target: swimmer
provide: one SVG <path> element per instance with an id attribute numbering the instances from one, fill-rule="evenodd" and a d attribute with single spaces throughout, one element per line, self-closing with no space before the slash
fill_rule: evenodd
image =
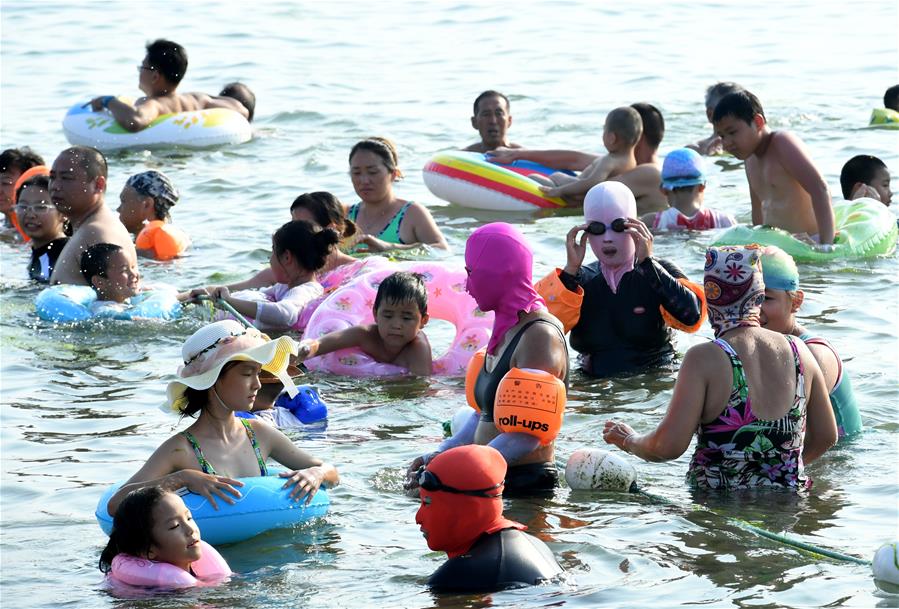
<path id="1" fill-rule="evenodd" d="M 446 552 L 449 559 L 428 578 L 428 585 L 433 591 L 459 593 L 492 592 L 504 589 L 537 585 L 558 577 L 563 571 L 544 542 L 523 532 L 525 525 L 504 518 L 502 497 L 507 466 L 505 459 L 497 450 L 488 446 L 470 445 L 450 449 L 432 459 L 419 475 L 418 489 L 421 502 L 415 518 L 431 550 Z"/>
<path id="2" fill-rule="evenodd" d="M 500 147 L 513 149 L 522 148 L 517 144 L 507 141 L 507 131 L 512 123 L 509 100 L 507 96 L 497 91 L 489 90 L 483 92 L 475 99 L 471 121 L 472 127 L 479 132 L 482 141 L 470 145 L 462 150 L 467 151 L 485 153 Z"/>
<path id="3" fill-rule="evenodd" d="M 847 201 L 865 197 L 879 201 L 889 207 L 891 203 L 892 193 L 890 186 L 891 176 L 886 164 L 880 158 L 870 155 L 857 155 L 845 163 L 840 174 L 840 182 L 842 194 Z"/>
<path id="4" fill-rule="evenodd" d="M 16 185 L 22 174 L 34 167 L 43 166 L 44 162 L 42 158 L 27 147 L 19 149 L 5 149 L 0 154 L 0 212 L 3 216 L 3 234 L 8 235 L 11 239 L 26 238 L 23 232 L 19 227 L 14 208 L 16 201 Z"/>
<path id="5" fill-rule="evenodd" d="M 380 283 L 373 306 L 374 324 L 356 326 L 327 334 L 318 339 L 305 339 L 300 343 L 299 360 L 327 354 L 341 349 L 358 348 L 378 362 L 392 364 L 406 368 L 412 375 L 429 376 L 432 371 L 432 352 L 426 336 L 422 330 L 428 321 L 428 297 L 423 278 L 417 273 L 397 272 L 388 276 Z"/>
<path id="6" fill-rule="evenodd" d="M 199 528 L 180 496 L 157 486 L 148 486 L 129 493 L 120 504 L 113 521 L 113 528 L 108 542 L 101 554 L 98 565 L 100 570 L 115 577 L 117 557 L 122 554 L 159 563 L 168 563 L 196 577 L 223 577 L 231 574 L 222 558 L 223 572 L 213 573 L 198 573 L 196 567 L 206 551 L 216 552 L 210 546 L 202 544 Z"/>
<path id="7" fill-rule="evenodd" d="M 172 225 L 170 211 L 179 199 L 179 193 L 169 178 L 161 172 L 151 170 L 130 176 L 120 194 L 120 204 L 117 210 L 121 222 L 131 234 L 136 235 L 136 249 L 138 256 L 161 260 L 169 260 L 181 254 L 191 242 L 183 231 Z"/>
<path id="8" fill-rule="evenodd" d="M 30 240 L 31 256 L 29 267 L 29 276 L 32 280 L 42 283 L 48 283 L 57 260 L 68 239 L 66 233 L 67 223 L 64 217 L 51 202 L 49 194 L 49 179 L 45 168 L 45 173 L 33 176 L 21 183 L 16 193 L 16 204 L 14 208 L 21 229 Z"/>
<path id="9" fill-rule="evenodd" d="M 862 431 L 862 422 L 854 392 L 840 356 L 828 341 L 814 335 L 796 321 L 796 313 L 804 301 L 804 293 L 799 288 L 799 275 L 797 267 L 791 256 L 773 245 L 763 248 L 761 261 L 765 286 L 765 299 L 761 308 L 760 327 L 799 338 L 806 344 L 822 370 L 836 421 L 840 439 Z"/>
<path id="10" fill-rule="evenodd" d="M 547 197 L 561 197 L 571 206 L 583 205 L 583 198 L 589 189 L 595 185 L 636 168 L 635 148 L 643 130 L 641 115 L 633 108 L 626 106 L 612 110 L 605 119 L 602 141 L 609 154 L 595 160 L 576 177 L 563 172 L 556 172 L 547 177 L 536 174 L 528 176 L 541 184 L 540 189 Z"/>
<path id="11" fill-rule="evenodd" d="M 705 96 L 705 101 L 706 115 L 709 123 L 713 125 L 713 118 L 714 110 L 718 102 L 727 94 L 743 90 L 742 86 L 734 82 L 719 82 L 707 88 Z M 714 132 L 708 137 L 700 140 L 693 144 L 686 145 L 686 147 L 692 149 L 705 156 L 717 155 L 723 153 L 723 148 L 721 138 Z"/>
<path id="12" fill-rule="evenodd" d="M 829 189 L 823 177 L 812 161 L 802 141 L 791 133 L 784 131 L 770 131 L 761 103 L 750 91 L 741 91 L 725 95 L 716 106 L 713 115 L 713 123 L 726 151 L 744 161 L 751 199 L 752 221 L 754 225 L 768 225 L 784 229 L 819 246 L 820 251 L 831 251 L 834 238 L 834 217 Z"/>
<path id="13" fill-rule="evenodd" d="M 733 216 L 705 207 L 703 203 L 706 186 L 706 174 L 703 159 L 697 152 L 688 148 L 682 148 L 673 151 L 666 156 L 662 170 L 661 191 L 665 194 L 670 207 L 663 211 L 644 215 L 640 218 L 653 232 L 691 230 L 704 230 L 734 226 L 737 222 Z"/>
<path id="14" fill-rule="evenodd" d="M 81 271 L 85 280 L 96 292 L 97 298 L 91 305 L 91 313 L 98 317 L 114 317 L 127 311 L 133 304 L 131 299 L 141 293 L 141 278 L 135 261 L 129 259 L 120 246 L 108 243 L 99 243 L 91 246 L 81 255 Z"/>
<path id="15" fill-rule="evenodd" d="M 167 114 L 215 108 L 223 108 L 234 110 L 250 121 L 255 107 L 255 96 L 242 83 L 232 83 L 218 96 L 196 93 L 178 94 L 177 88 L 184 76 L 188 65 L 187 53 L 181 45 L 164 39 L 159 39 L 146 45 L 146 56 L 137 68 L 139 75 L 139 88 L 147 95 L 132 105 L 111 95 L 96 97 L 89 102 L 93 111 L 108 109 L 121 127 L 130 132 L 136 132 L 146 128 L 158 117 Z"/>
<path id="16" fill-rule="evenodd" d="M 899 85 L 895 85 L 890 87 L 885 91 L 883 99 L 884 107 L 894 111 L 899 112 Z"/>

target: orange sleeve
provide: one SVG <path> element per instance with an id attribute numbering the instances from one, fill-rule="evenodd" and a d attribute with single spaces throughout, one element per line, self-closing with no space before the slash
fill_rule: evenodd
<path id="1" fill-rule="evenodd" d="M 561 321 L 563 325 L 564 332 L 567 333 L 578 323 L 584 292 L 582 287 L 578 286 L 577 291 L 572 291 L 566 288 L 559 277 L 562 271 L 557 268 L 552 271 L 545 277 L 537 282 L 534 287 L 541 297 L 546 301 L 549 312 Z"/>
<path id="2" fill-rule="evenodd" d="M 669 327 L 689 333 L 694 333 L 698 331 L 706 319 L 707 315 L 707 304 L 703 286 L 699 284 L 692 282 L 685 278 L 678 278 L 677 281 L 682 285 L 694 293 L 700 302 L 700 316 L 697 322 L 691 326 L 687 326 L 679 321 L 660 305 L 659 309 L 664 320 Z"/>
<path id="3" fill-rule="evenodd" d="M 162 224 L 151 223 L 144 228 L 137 237 L 135 245 L 137 249 L 153 251 L 154 258 L 161 261 L 173 259 L 181 254 L 187 246 L 188 240 L 185 234 L 179 229 Z"/>

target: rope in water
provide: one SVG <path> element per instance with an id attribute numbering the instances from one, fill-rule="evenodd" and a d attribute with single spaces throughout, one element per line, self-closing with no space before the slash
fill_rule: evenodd
<path id="1" fill-rule="evenodd" d="M 766 529 L 753 525 L 745 521 L 729 517 L 725 517 L 730 524 L 760 536 L 803 551 L 841 561 L 870 566 L 872 562 L 854 556 L 831 550 L 802 541 L 780 533 L 775 533 Z M 678 504 L 664 497 L 639 489 L 634 484 L 631 491 L 655 502 L 678 507 Z M 697 506 L 712 513 L 717 513 L 703 506 Z"/>

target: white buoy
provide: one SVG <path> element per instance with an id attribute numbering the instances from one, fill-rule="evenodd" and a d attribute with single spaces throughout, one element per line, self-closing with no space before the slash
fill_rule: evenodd
<path id="1" fill-rule="evenodd" d="M 636 479 L 636 469 L 624 458 L 616 453 L 594 448 L 580 448 L 572 453 L 567 462 L 565 473 L 566 480 L 570 488 L 578 490 L 596 489 L 618 491 L 628 491 Z"/>
<path id="2" fill-rule="evenodd" d="M 872 570 L 876 585 L 883 591 L 893 594 L 899 594 L 899 543 L 893 542 L 881 546 L 876 552 L 872 561 Z"/>
<path id="3" fill-rule="evenodd" d="M 472 407 L 465 405 L 467 406 L 461 406 L 453 415 L 450 426 L 452 435 L 455 436 L 469 418 L 475 411 Z"/>

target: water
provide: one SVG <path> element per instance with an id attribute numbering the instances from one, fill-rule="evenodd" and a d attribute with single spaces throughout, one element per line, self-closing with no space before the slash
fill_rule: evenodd
<path id="1" fill-rule="evenodd" d="M 427 193 L 419 169 L 434 151 L 471 143 L 477 134 L 468 126 L 471 102 L 482 89 L 497 88 L 512 97 L 512 140 L 531 146 L 600 150 L 603 115 L 615 106 L 646 100 L 659 106 L 668 122 L 662 153 L 709 133 L 701 100 L 705 87 L 720 79 L 736 80 L 759 94 L 773 127 L 792 129 L 805 141 L 836 195 L 840 166 L 854 153 L 874 153 L 899 173 L 899 133 L 864 129 L 870 111 L 897 77 L 896 2 L 658 3 L 641 0 L 623 5 L 582 1 L 504 4 L 398 2 L 240 5 L 236 3 L 2 3 L 2 148 L 29 144 L 50 161 L 66 144 L 60 126 L 65 109 L 77 100 L 104 93 L 136 94 L 136 70 L 146 41 L 164 35 L 187 46 L 191 63 L 183 89 L 216 92 L 225 81 L 244 79 L 258 92 L 256 138 L 242 147 L 200 152 L 129 152 L 110 157 L 110 204 L 132 172 L 162 167 L 183 192 L 173 215 L 195 241 L 191 255 L 172 264 L 144 264 L 146 278 L 186 287 L 242 277 L 265 263 L 270 233 L 286 219 L 289 204 L 301 191 L 325 189 L 353 202 L 345 155 L 358 138 L 378 134 L 395 138 L 407 176 L 398 193 L 428 203 L 460 262 L 465 238 L 476 225 L 501 217 L 518 223 L 535 248 L 538 274 L 564 262 L 564 235 L 574 218 L 494 215 L 446 205 Z M 156 409 L 178 360 L 180 342 L 201 324 L 192 317 L 168 326 L 114 324 L 103 328 L 54 328 L 33 316 L 34 287 L 24 282 L 25 251 L 2 243 L 2 363 L 2 474 L 0 562 L 3 607 L 207 607 L 656 606 L 897 606 L 897 600 L 877 596 L 867 568 L 820 560 L 736 529 L 726 521 L 732 516 L 824 546 L 870 559 L 879 544 L 897 538 L 897 271 L 897 258 L 801 267 L 806 295 L 800 319 L 838 345 L 859 396 L 867 432 L 809 467 L 816 484 L 810 497 L 695 498 L 682 482 L 688 456 L 666 464 L 637 464 L 643 487 L 676 503 L 663 506 L 637 496 L 557 491 L 552 499 L 509 501 L 506 512 L 548 542 L 570 577 L 561 585 L 483 596 L 435 598 L 423 588 L 424 580 L 443 558 L 428 551 L 413 521 L 416 503 L 399 493 L 403 465 L 439 440 L 441 422 L 464 402 L 461 380 L 397 380 L 378 384 L 333 378 L 319 379 L 333 416 L 325 434 L 296 434 L 299 445 L 337 464 L 343 477 L 327 521 L 294 531 L 279 531 L 222 550 L 240 577 L 229 585 L 124 603 L 109 595 L 95 566 L 104 539 L 92 514 L 104 486 L 129 476 L 176 426 Z M 578 446 L 600 446 L 602 422 L 615 415 L 643 432 L 656 425 L 670 398 L 674 374 L 665 372 L 594 382 L 575 375 L 566 422 L 556 451 L 562 461 Z M 711 175 L 706 202 L 749 219 L 748 194 L 742 169 L 724 164 Z M 701 272 L 701 252 L 712 236 L 657 238 L 656 254 L 676 262 L 695 279 Z M 677 338 L 680 352 L 709 334 Z M 445 326 L 434 340 L 449 340 Z"/>

